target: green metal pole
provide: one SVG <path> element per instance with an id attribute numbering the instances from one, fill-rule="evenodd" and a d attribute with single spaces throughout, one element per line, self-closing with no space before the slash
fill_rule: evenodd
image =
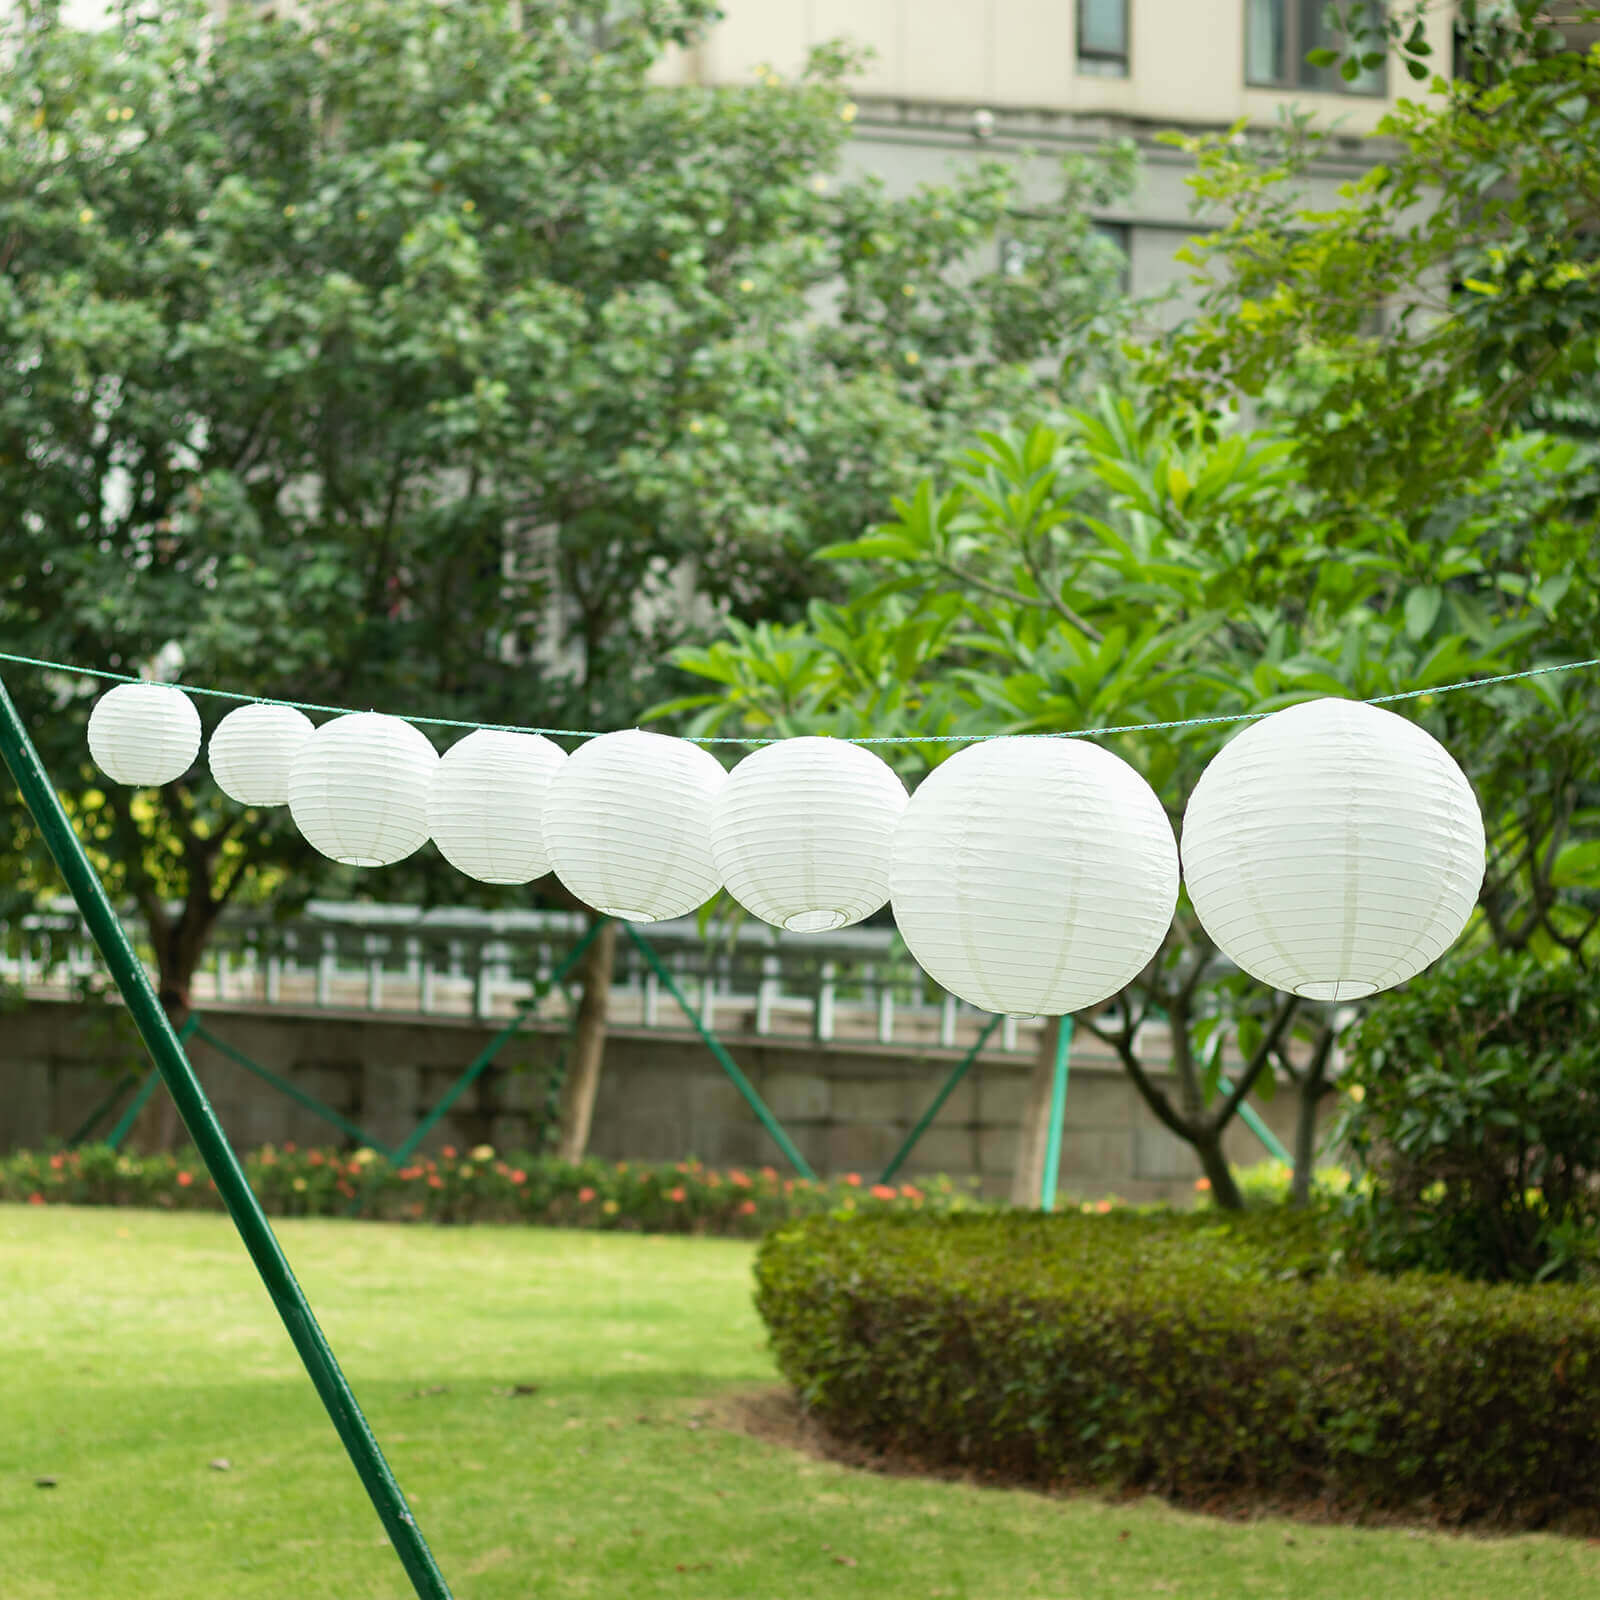
<path id="1" fill-rule="evenodd" d="M 1060 1021 L 1055 1053 L 1050 1120 L 1041 1191 L 1040 1208 L 1047 1213 L 1054 1210 L 1057 1196 L 1064 1114 L 1068 1082 L 1069 1058 L 1074 1026 L 1071 1016 L 1063 1016 Z"/>
<path id="2" fill-rule="evenodd" d="M 231 1146 L 48 777 L 4 682 L 0 679 L 0 751 L 62 875 L 287 1330 L 372 1501 L 420 1600 L 450 1600 L 450 1591 L 325 1338 Z"/>
<path id="3" fill-rule="evenodd" d="M 201 1023 L 194 1030 L 194 1037 L 206 1043 L 220 1054 L 263 1080 L 279 1092 L 362 1143 L 387 1156 L 391 1152 L 362 1128 L 286 1079 L 255 1062 L 243 1053 L 220 1039 Z"/>
<path id="4" fill-rule="evenodd" d="M 542 984 L 536 985 L 533 995 L 470 1065 L 406 1140 L 393 1151 L 391 1158 L 396 1165 L 404 1164 L 422 1141 L 460 1096 L 492 1062 L 502 1047 L 523 1025 L 545 996 L 575 965 L 609 919 L 598 919 Z"/>
<path id="5" fill-rule="evenodd" d="M 1293 1169 L 1294 1160 L 1292 1155 L 1247 1101 L 1241 1101 L 1237 1113 L 1265 1147 L 1277 1159 Z M 1218 1083 L 1225 1094 L 1232 1094 L 1232 1086 L 1226 1076 L 1219 1074 Z"/>
<path id="6" fill-rule="evenodd" d="M 652 947 L 633 924 L 624 925 L 628 934 L 735 1086 L 784 1155 L 799 1174 L 808 1179 L 815 1179 L 815 1173 L 716 1036 L 706 1028 L 679 988 L 671 974 Z"/>
<path id="7" fill-rule="evenodd" d="M 975 1062 L 982 1048 L 1003 1019 L 997 1013 L 982 1030 L 973 1046 L 951 1074 L 938 1094 L 897 1151 L 880 1177 L 879 1184 L 888 1185 L 936 1117 L 944 1104 Z"/>
<path id="8" fill-rule="evenodd" d="M 152 1067 L 135 1096 L 108 1136 L 107 1143 L 110 1148 L 117 1149 L 152 1096 L 160 1081 L 161 1075 L 157 1068 Z M 180 1044 L 186 1041 L 198 1025 L 198 1018 L 188 1017 L 176 1036 Z"/>
<path id="9" fill-rule="evenodd" d="M 80 1124 L 68 1138 L 66 1144 L 68 1148 L 74 1148 L 81 1144 L 103 1117 L 110 1113 L 129 1086 L 138 1082 L 137 1074 L 130 1072 L 121 1077 L 110 1092 Z"/>

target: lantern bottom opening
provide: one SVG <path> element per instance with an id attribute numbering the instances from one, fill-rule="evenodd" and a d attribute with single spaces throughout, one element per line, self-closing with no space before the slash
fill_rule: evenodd
<path id="1" fill-rule="evenodd" d="M 630 923 L 647 923 L 663 920 L 657 913 L 613 906 L 598 906 L 594 908 L 603 916 Z"/>
<path id="2" fill-rule="evenodd" d="M 1321 982 L 1309 982 L 1296 985 L 1292 992 L 1301 998 L 1310 1000 L 1335 1002 L 1362 999 L 1378 992 L 1378 985 L 1356 980 L 1333 980 Z"/>
<path id="3" fill-rule="evenodd" d="M 848 913 L 838 910 L 822 910 L 818 909 L 796 913 L 784 919 L 783 926 L 786 930 L 800 932 L 829 931 L 845 926 L 851 919 Z"/>

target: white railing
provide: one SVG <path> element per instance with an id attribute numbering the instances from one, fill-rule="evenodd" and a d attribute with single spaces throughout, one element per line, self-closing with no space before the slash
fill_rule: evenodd
<path id="1" fill-rule="evenodd" d="M 196 1008 L 285 1009 L 487 1021 L 511 1017 L 551 975 L 585 930 L 581 915 L 556 911 L 488 912 L 313 902 L 293 921 L 245 912 L 226 916 L 212 939 L 190 995 Z M 753 921 L 704 936 L 692 917 L 641 928 L 702 1025 L 720 1035 L 802 1040 L 920 1052 L 968 1050 L 993 1018 L 935 986 L 912 961 L 892 929 L 850 929 L 828 934 L 786 935 Z M 0 927 L 0 979 L 36 998 L 72 998 L 101 968 L 75 908 L 66 903 Z M 619 938 L 608 1016 L 615 1028 L 685 1032 L 693 1026 L 630 938 Z M 1003 1053 L 1032 1052 L 1039 1025 L 1006 1017 L 984 1048 Z M 570 1005 L 557 986 L 539 1003 L 538 1017 L 553 1022 L 569 1015 Z M 143 927 L 128 919 L 136 947 L 144 946 Z"/>

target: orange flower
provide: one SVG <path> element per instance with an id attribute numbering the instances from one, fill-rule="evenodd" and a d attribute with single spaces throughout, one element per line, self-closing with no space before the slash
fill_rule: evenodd
<path id="1" fill-rule="evenodd" d="M 292 1141 L 287 1141 L 283 1147 L 284 1153 L 289 1154 L 295 1153 L 297 1148 L 296 1144 Z"/>
<path id="2" fill-rule="evenodd" d="M 921 1201 L 923 1193 L 913 1184 L 907 1183 L 901 1186 L 900 1194 L 905 1198 Z"/>
<path id="3" fill-rule="evenodd" d="M 592 1187 L 586 1186 L 579 1189 L 578 1194 L 578 1200 L 582 1203 L 587 1203 L 593 1201 L 597 1195 L 597 1191 Z"/>
<path id="4" fill-rule="evenodd" d="M 28 1196 L 28 1203 L 34 1205 L 42 1205 L 46 1203 L 42 1193 L 35 1191 Z"/>
<path id="5" fill-rule="evenodd" d="M 445 1145 L 441 1152 L 444 1158 L 449 1159 L 453 1159 L 457 1156 L 457 1151 L 455 1147 L 451 1145 Z"/>
<path id="6" fill-rule="evenodd" d="M 753 1200 L 746 1199 L 738 1206 L 738 1213 L 745 1215 L 751 1215 L 755 1213 L 757 1209 L 756 1204 Z"/>
<path id="7" fill-rule="evenodd" d="M 526 1183 L 526 1173 L 520 1169 L 511 1170 L 510 1179 L 514 1184 L 520 1185 Z"/>
<path id="8" fill-rule="evenodd" d="M 1101 1214 L 1109 1213 L 1113 1208 L 1111 1200 L 1102 1200 L 1096 1204 L 1096 1211 Z"/>
<path id="9" fill-rule="evenodd" d="M 339 1192 L 347 1197 L 353 1197 L 356 1191 L 350 1184 L 345 1181 L 341 1180 L 338 1185 Z"/>
<path id="10" fill-rule="evenodd" d="M 1208 1192 L 1211 1187 L 1209 1179 L 1205 1177 L 1201 1177 L 1196 1182 L 1194 1186 L 1197 1192 Z"/>
<path id="11" fill-rule="evenodd" d="M 848 1185 L 854 1187 L 860 1187 L 862 1180 L 859 1174 L 851 1172 L 844 1175 L 844 1182 Z"/>
<path id="12" fill-rule="evenodd" d="M 436 1175 L 430 1175 L 427 1181 L 429 1186 L 436 1189 L 443 1187 L 443 1180 Z"/>
<path id="13" fill-rule="evenodd" d="M 308 1153 L 308 1161 L 311 1166 L 319 1166 L 323 1164 L 324 1158 L 321 1152 L 317 1150 L 313 1150 Z"/>
<path id="14" fill-rule="evenodd" d="M 779 1176 L 777 1170 L 771 1166 L 766 1166 L 761 1169 L 761 1176 L 769 1182 L 776 1182 Z"/>
<path id="15" fill-rule="evenodd" d="M 752 1180 L 741 1169 L 732 1169 L 728 1175 L 728 1181 L 735 1186 L 743 1188 L 752 1187 Z"/>
<path id="16" fill-rule="evenodd" d="M 870 1190 L 871 1197 L 882 1200 L 892 1200 L 898 1198 L 897 1190 L 892 1186 L 880 1184 L 874 1184 Z"/>
<path id="17" fill-rule="evenodd" d="M 672 1201 L 677 1202 L 683 1202 L 686 1198 L 686 1191 L 682 1186 L 678 1186 L 667 1192 L 667 1198 Z"/>
<path id="18" fill-rule="evenodd" d="M 193 1174 L 187 1171 L 179 1171 L 176 1176 L 176 1180 L 179 1186 L 186 1188 L 192 1185 L 193 1181 Z"/>
<path id="19" fill-rule="evenodd" d="M 57 1153 L 50 1157 L 50 1165 L 52 1169 L 59 1170 L 64 1166 L 65 1160 L 63 1154 Z"/>

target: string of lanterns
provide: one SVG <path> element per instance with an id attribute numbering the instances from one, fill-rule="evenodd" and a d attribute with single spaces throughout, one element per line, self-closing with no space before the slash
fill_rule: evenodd
<path id="1" fill-rule="evenodd" d="M 933 771 L 912 795 L 880 757 L 850 741 L 805 736 L 766 745 L 728 771 L 699 744 L 636 729 L 600 735 L 569 754 L 541 735 L 477 729 L 441 756 L 413 723 L 376 712 L 339 715 L 318 727 L 291 708 L 249 703 L 224 717 L 208 744 L 211 773 L 227 796 L 246 806 L 288 806 L 300 833 L 326 857 L 360 868 L 395 864 L 433 840 L 449 863 L 477 881 L 514 886 L 553 872 L 582 902 L 619 919 L 646 923 L 691 913 L 723 887 L 754 916 L 792 932 L 847 928 L 889 904 L 912 956 L 943 988 L 986 1010 L 1020 1016 L 1063 1015 L 1107 999 L 1131 982 L 1159 950 L 1178 904 L 1181 851 L 1163 807 L 1144 779 L 1118 756 L 1088 742 L 1005 736 L 969 745 Z M 1438 740 L 1397 714 L 1360 702 L 1321 698 L 1261 718 L 1230 741 L 1202 773 L 1182 820 L 1181 875 L 1206 934 L 1246 973 L 1310 1000 L 1348 1001 L 1398 985 L 1438 958 L 1464 930 L 1485 871 L 1483 816 L 1466 776 Z M 119 684 L 95 705 L 88 728 L 92 759 L 114 782 L 147 787 L 181 778 L 199 754 L 201 723 L 190 697 L 169 684 Z"/>

